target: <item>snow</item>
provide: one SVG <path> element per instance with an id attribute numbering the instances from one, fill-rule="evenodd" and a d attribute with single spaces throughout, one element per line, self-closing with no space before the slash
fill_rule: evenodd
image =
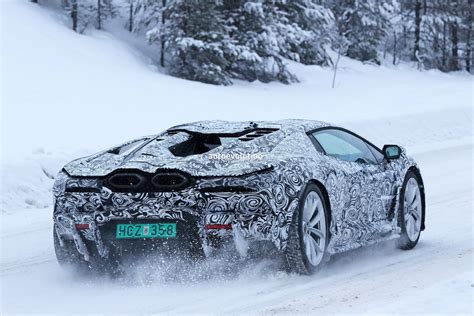
<path id="1" fill-rule="evenodd" d="M 8 78 L 3 85 L 3 116 L 9 119 L 2 121 L 3 147 L 7 157 L 22 155 L 38 147 L 57 150 L 98 149 L 143 135 L 154 134 L 170 126 L 184 122 L 207 119 L 253 120 L 295 118 L 317 119 L 336 123 L 361 119 L 371 119 L 440 110 L 454 107 L 472 109 L 472 76 L 463 73 L 445 74 L 436 71 L 420 72 L 407 66 L 403 69 L 394 69 L 388 66 L 379 67 L 366 65 L 343 58 L 340 63 L 340 72 L 337 77 L 336 89 L 331 89 L 332 70 L 292 64 L 302 83 L 291 85 L 238 82 L 227 89 L 220 87 L 182 80 L 159 73 L 144 55 L 107 32 L 92 31 L 89 35 L 76 34 L 52 12 L 29 3 L 8 1 L 2 3 L 3 23 L 3 32 L 3 78 Z M 177 106 L 181 109 L 178 113 L 174 110 Z"/>
<path id="2" fill-rule="evenodd" d="M 437 71 L 418 71 L 410 65 L 377 67 L 342 58 L 335 89 L 331 89 L 332 71 L 324 68 L 291 64 L 301 83 L 292 85 L 237 82 L 231 87 L 220 87 L 182 80 L 167 76 L 150 63 L 158 57 L 151 55 L 152 50 L 131 42 L 118 25 L 109 25 L 108 31 L 91 31 L 86 35 L 79 35 L 68 29 L 67 21 L 52 9 L 37 6 L 26 1 L 3 1 L 0 5 L 2 17 L 1 162 L 1 304 L 2 313 L 140 313 L 329 314 L 472 313 L 473 277 L 472 261 L 473 235 L 472 136 L 473 85 L 472 76 L 462 73 L 444 74 Z M 170 273 L 168 268 L 174 263 L 151 269 L 145 264 L 123 280 L 80 278 L 60 269 L 55 261 L 52 245 L 51 196 L 52 179 L 63 164 L 72 159 L 145 135 L 154 134 L 172 125 L 205 119 L 244 120 L 275 120 L 287 118 L 313 119 L 333 122 L 354 130 L 380 146 L 388 142 L 405 146 L 419 162 L 425 182 L 428 205 L 427 229 L 422 235 L 420 244 L 411 252 L 398 251 L 390 242 L 335 257 L 319 274 L 310 277 L 291 275 L 278 271 L 272 259 L 227 263 L 217 260 L 188 269 L 188 273 Z"/>

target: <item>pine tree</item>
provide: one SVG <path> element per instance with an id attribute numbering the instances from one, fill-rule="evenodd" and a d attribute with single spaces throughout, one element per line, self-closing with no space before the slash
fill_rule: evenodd
<path id="1" fill-rule="evenodd" d="M 446 71 L 459 70 L 461 66 L 463 52 L 468 45 L 468 35 L 469 23 L 467 23 L 467 18 L 469 14 L 468 4 L 470 0 L 432 0 L 428 2 L 419 0 L 415 1 L 405 0 L 401 0 L 401 6 L 402 10 L 401 15 L 406 32 L 403 34 L 406 38 L 403 55 L 405 60 L 414 60 L 422 64 L 421 66 L 426 69 L 435 68 Z"/>
<path id="2" fill-rule="evenodd" d="M 100 30 L 102 27 L 103 22 L 107 19 L 113 18 L 117 13 L 115 8 L 112 2 L 112 0 L 97 0 L 96 9 L 97 22 L 96 23 L 96 28 Z"/>
<path id="3" fill-rule="evenodd" d="M 266 82 L 275 81 L 290 83 L 298 80 L 288 69 L 287 59 L 300 63 L 326 66 L 333 64 L 325 49 L 331 48 L 341 54 L 358 60 L 379 63 L 381 58 L 391 54 L 394 66 L 401 60 L 416 62 L 420 69 L 438 68 L 444 71 L 466 70 L 472 71 L 473 50 L 473 0 L 125 0 L 127 11 L 127 30 L 141 34 L 146 32 L 149 43 L 154 44 L 162 67 L 174 76 L 210 83 L 228 85 L 235 79 Z M 62 0 L 65 10 L 71 18 L 72 29 L 81 33 L 91 24 L 101 29 L 104 20 L 115 16 L 117 11 L 115 0 Z"/>
<path id="4" fill-rule="evenodd" d="M 465 70 L 471 73 L 474 56 L 473 55 L 473 40 L 474 42 L 473 25 L 474 21 L 473 18 L 474 12 L 473 0 L 467 0 L 464 4 L 461 11 L 465 14 L 462 15 L 463 21 L 462 25 L 464 26 L 463 31 L 464 31 L 465 47 L 464 53 L 465 65 Z"/>
<path id="5" fill-rule="evenodd" d="M 336 24 L 340 35 L 345 37 L 349 43 L 346 54 L 348 57 L 363 61 L 367 61 L 379 63 L 379 58 L 378 54 L 389 27 L 389 21 L 384 13 L 386 1 L 382 0 L 368 0 L 364 1 L 358 0 L 332 0 L 331 7 L 336 19 Z"/>
<path id="6" fill-rule="evenodd" d="M 127 0 L 128 10 L 128 14 L 127 29 L 131 32 L 137 32 L 145 30 L 149 30 L 157 26 L 160 22 L 162 18 L 163 9 L 163 0 Z"/>
<path id="7" fill-rule="evenodd" d="M 162 25 L 156 26 L 147 33 L 149 43 L 161 42 L 164 37 L 166 40 L 165 53 L 169 58 L 167 71 L 174 76 L 207 83 L 227 85 L 231 83 L 227 71 L 228 61 L 224 56 L 225 37 L 216 2 L 212 0 L 201 1 L 197 0 L 177 0 L 169 2 L 162 10 L 166 19 Z"/>
<path id="8" fill-rule="evenodd" d="M 256 1 L 246 1 L 240 2 L 236 1 L 226 5 L 224 2 L 224 15 L 227 17 L 226 22 L 226 26 L 229 36 L 230 52 L 229 57 L 233 57 L 233 61 L 230 65 L 230 71 L 233 77 L 250 81 L 259 80 L 263 82 L 278 81 L 285 83 L 296 82 L 297 78 L 289 72 L 283 58 L 279 33 L 276 25 L 278 22 L 278 11 L 273 1 Z"/>
<path id="9" fill-rule="evenodd" d="M 403 50 L 405 45 L 404 40 L 404 31 L 406 27 L 404 19 L 402 17 L 402 10 L 400 4 L 397 0 L 392 0 L 386 4 L 384 11 L 388 22 L 388 25 L 386 33 L 385 40 L 383 47 L 383 55 L 386 59 L 387 54 L 391 54 L 392 62 L 393 65 L 397 65 L 402 58 Z"/>
<path id="10" fill-rule="evenodd" d="M 330 60 L 324 45 L 330 44 L 334 39 L 335 34 L 334 25 L 334 17 L 331 11 L 327 8 L 320 4 L 315 0 L 295 0 L 291 1 L 281 0 L 276 2 L 279 12 L 278 27 L 282 35 L 282 41 L 285 45 L 282 49 L 282 55 L 288 58 L 304 64 L 324 65 L 328 65 Z"/>
<path id="11" fill-rule="evenodd" d="M 116 11 L 111 0 L 62 0 L 62 5 L 64 9 L 71 18 L 72 29 L 80 33 L 84 32 L 89 25 L 95 25 L 96 28 L 101 29 L 104 20 L 116 16 Z"/>

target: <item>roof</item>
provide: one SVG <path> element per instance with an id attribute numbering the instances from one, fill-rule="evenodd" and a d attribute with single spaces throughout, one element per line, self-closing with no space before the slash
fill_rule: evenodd
<path id="1" fill-rule="evenodd" d="M 273 128 L 284 129 L 298 127 L 302 127 L 306 131 L 322 127 L 330 126 L 330 123 L 312 120 L 292 119 L 290 120 L 268 121 L 225 121 L 221 120 L 205 121 L 200 121 L 174 126 L 167 130 L 185 130 L 193 132 L 208 133 L 237 133 L 248 129 L 263 128 Z"/>

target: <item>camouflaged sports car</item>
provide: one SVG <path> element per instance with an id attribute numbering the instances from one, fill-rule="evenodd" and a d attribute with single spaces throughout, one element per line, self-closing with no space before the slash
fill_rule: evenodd
<path id="1" fill-rule="evenodd" d="M 245 256 L 248 250 L 262 243 L 272 248 L 285 259 L 287 268 L 298 273 L 311 273 L 318 269 L 328 256 L 382 240 L 397 239 L 401 249 L 412 249 L 416 244 L 424 227 L 425 205 L 423 181 L 417 164 L 397 145 L 387 145 L 381 150 L 361 137 L 345 129 L 318 121 L 286 120 L 273 122 L 238 122 L 206 121 L 175 126 L 155 136 L 141 138 L 67 164 L 58 175 L 54 185 L 54 243 L 58 261 L 62 264 L 82 265 L 92 268 L 119 266 L 123 258 L 160 253 L 196 258 L 210 257 L 225 245 L 233 244 L 240 255 Z"/>

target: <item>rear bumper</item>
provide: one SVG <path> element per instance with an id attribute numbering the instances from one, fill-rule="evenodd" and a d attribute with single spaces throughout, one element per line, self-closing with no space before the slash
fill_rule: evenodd
<path id="1" fill-rule="evenodd" d="M 59 239 L 74 239 L 78 251 L 86 258 L 92 255 L 97 255 L 104 258 L 111 254 L 134 248 L 138 245 L 158 249 L 162 245 L 173 245 L 175 249 L 182 245 L 199 244 L 206 253 L 216 247 L 220 241 L 232 239 L 260 240 L 275 240 L 274 223 L 278 223 L 278 218 L 272 210 L 268 198 L 260 192 L 244 193 L 209 193 L 203 194 L 197 190 L 190 189 L 186 191 L 173 192 L 139 193 L 118 193 L 104 190 L 100 193 L 90 192 L 68 192 L 57 196 L 54 213 L 54 222 Z M 130 240 L 116 240 L 115 235 L 116 223 L 147 223 L 149 222 L 172 222 L 177 223 L 178 235 L 176 239 Z"/>

